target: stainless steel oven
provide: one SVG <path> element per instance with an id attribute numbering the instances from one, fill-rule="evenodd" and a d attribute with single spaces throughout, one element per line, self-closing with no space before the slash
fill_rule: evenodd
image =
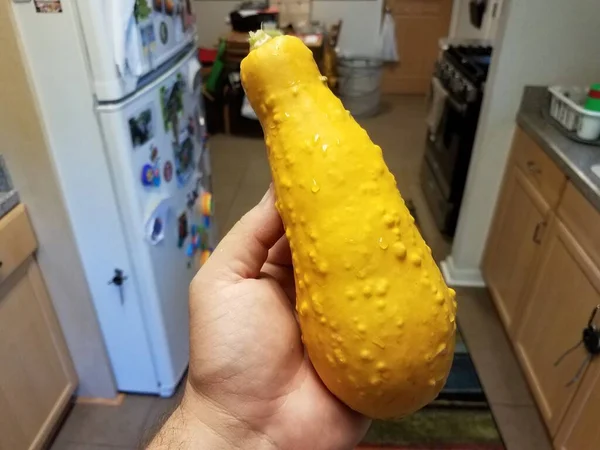
<path id="1" fill-rule="evenodd" d="M 425 155 L 421 170 L 421 185 L 429 206 L 440 230 L 450 236 L 454 234 L 465 183 L 483 95 L 483 90 L 491 52 L 491 47 L 475 46 L 457 46 L 446 49 L 437 64 L 434 76 L 437 80 L 436 92 L 432 92 L 432 109 L 435 101 L 435 94 L 440 95 L 444 105 L 437 105 L 441 112 L 433 130 L 430 125 L 427 133 Z"/>

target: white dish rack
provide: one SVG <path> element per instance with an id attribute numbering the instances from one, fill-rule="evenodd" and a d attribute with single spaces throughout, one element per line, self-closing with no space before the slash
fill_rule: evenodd
<path id="1" fill-rule="evenodd" d="M 547 89 L 551 93 L 550 114 L 567 132 L 570 137 L 576 137 L 583 142 L 596 143 L 600 137 L 600 112 L 591 111 L 584 108 L 589 89 L 585 87 L 572 87 L 552 86 Z"/>

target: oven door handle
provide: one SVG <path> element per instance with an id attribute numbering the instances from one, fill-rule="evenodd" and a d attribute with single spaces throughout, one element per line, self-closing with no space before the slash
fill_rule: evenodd
<path id="1" fill-rule="evenodd" d="M 440 86 L 444 93 L 445 93 L 446 99 L 455 110 L 460 113 L 464 115 L 465 112 L 467 108 L 467 104 L 466 103 L 462 103 L 455 99 L 451 93 L 444 87 L 440 79 Z"/>
<path id="2" fill-rule="evenodd" d="M 448 92 L 447 99 L 448 101 L 456 111 L 463 115 L 464 115 L 467 108 L 467 104 L 466 103 L 462 103 L 458 101 L 449 93 Z"/>

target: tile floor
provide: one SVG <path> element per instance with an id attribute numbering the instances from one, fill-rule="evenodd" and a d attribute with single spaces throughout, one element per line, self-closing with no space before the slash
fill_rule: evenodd
<path id="1" fill-rule="evenodd" d="M 174 409 L 181 396 L 177 395 L 170 399 L 163 399 L 152 396 L 131 396 L 126 396 L 121 406 L 107 406 L 87 404 L 76 404 L 66 419 L 51 448 L 53 450 L 131 450 L 140 448 L 142 444 L 150 439 L 158 423 Z"/>
<path id="2" fill-rule="evenodd" d="M 459 324 L 486 393 L 493 413 L 508 450 L 542 450 L 551 448 L 546 432 L 511 348 L 486 290 L 461 289 L 459 293 Z M 384 157 L 390 169 L 395 174 L 401 193 L 414 202 L 422 232 L 438 259 L 442 259 L 448 252 L 451 245 L 438 234 L 428 211 L 418 184 L 418 174 L 423 152 L 425 131 L 424 120 L 426 109 L 425 100 L 421 97 L 386 97 L 383 112 L 378 117 L 360 120 L 375 142 L 384 149 Z M 171 399 L 139 396 L 128 396 L 119 408 L 77 403 L 66 419 L 52 446 L 51 450 L 83 450 L 136 449 L 153 431 L 156 423 L 173 409 L 177 402 L 177 396 Z M 211 140 L 211 149 L 216 220 L 222 234 L 229 230 L 242 215 L 259 201 L 269 185 L 270 177 L 264 146 L 261 140 L 218 135 Z"/>
<path id="3" fill-rule="evenodd" d="M 552 445 L 510 343 L 505 333 L 496 310 L 486 289 L 469 289 L 457 289 L 458 309 L 458 324 L 478 374 L 500 433 L 508 450 L 551 450 Z"/>

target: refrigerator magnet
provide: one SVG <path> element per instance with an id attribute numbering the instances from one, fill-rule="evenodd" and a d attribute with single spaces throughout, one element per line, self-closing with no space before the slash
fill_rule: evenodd
<path id="1" fill-rule="evenodd" d="M 141 29 L 140 32 L 141 36 L 144 55 L 148 55 L 150 53 L 154 52 L 156 45 L 156 40 L 154 28 L 154 24 L 151 23 Z"/>
<path id="2" fill-rule="evenodd" d="M 213 204 L 212 195 L 210 192 L 206 191 L 203 190 L 200 199 L 200 211 L 203 216 L 212 216 L 213 212 Z"/>
<path id="3" fill-rule="evenodd" d="M 172 130 L 176 139 L 179 137 L 178 132 L 179 122 L 183 113 L 183 84 L 181 74 L 178 74 L 176 80 L 169 86 L 163 85 L 160 89 L 160 99 L 161 109 L 163 117 L 164 127 L 166 131 Z"/>
<path id="4" fill-rule="evenodd" d="M 146 108 L 138 114 L 129 118 L 128 123 L 131 141 L 134 148 L 140 147 L 154 137 L 154 126 L 152 112 L 150 108 Z"/>
<path id="5" fill-rule="evenodd" d="M 188 209 L 191 213 L 193 211 L 196 200 L 198 198 L 198 194 L 196 190 L 189 192 L 186 195 L 186 205 Z"/>
<path id="6" fill-rule="evenodd" d="M 213 250 L 208 249 L 201 252 L 201 254 L 200 261 L 203 266 L 207 261 L 211 255 L 212 251 Z"/>
<path id="7" fill-rule="evenodd" d="M 178 230 L 178 246 L 180 249 L 183 245 L 189 233 L 189 228 L 187 214 L 185 211 L 178 217 L 178 224 L 177 222 Z"/>
<path id="8" fill-rule="evenodd" d="M 199 249 L 201 246 L 201 237 L 200 228 L 196 225 L 195 224 L 191 226 L 191 242 L 194 248 L 195 249 Z"/>
<path id="9" fill-rule="evenodd" d="M 152 245 L 156 245 L 164 240 L 166 226 L 170 209 L 169 202 L 169 197 L 163 196 L 155 197 L 148 203 L 144 234 L 147 241 Z"/>
<path id="10" fill-rule="evenodd" d="M 172 180 L 173 172 L 173 165 L 170 160 L 165 162 L 163 170 L 163 175 L 166 182 L 168 183 Z"/>
<path id="11" fill-rule="evenodd" d="M 184 31 L 187 31 L 186 32 L 192 28 L 196 23 L 196 17 L 194 13 L 193 12 L 191 5 L 191 0 L 185 0 L 185 6 L 183 14 L 183 21 Z"/>
<path id="12" fill-rule="evenodd" d="M 175 169 L 179 187 L 184 187 L 192 176 L 193 170 L 193 165 L 194 145 L 192 140 L 189 136 L 179 145 L 174 143 Z"/>
<path id="13" fill-rule="evenodd" d="M 134 16 L 137 23 L 145 21 L 151 16 L 152 10 L 148 4 L 147 0 L 135 0 L 134 11 Z M 143 28 L 142 30 L 142 36 L 143 34 Z"/>
<path id="14" fill-rule="evenodd" d="M 146 164 L 142 167 L 141 180 L 142 184 L 145 186 L 153 186 L 154 184 L 154 167 L 150 164 Z"/>
<path id="15" fill-rule="evenodd" d="M 144 186 L 151 187 L 156 187 L 160 186 L 161 179 L 160 175 L 160 171 L 156 165 L 150 164 L 145 164 L 142 168 L 141 181 Z"/>
<path id="16" fill-rule="evenodd" d="M 164 8 L 164 13 L 168 15 L 169 16 L 173 16 L 177 13 L 179 9 L 179 5 L 173 0 L 163 0 Z"/>
<path id="17" fill-rule="evenodd" d="M 62 13 L 62 6 L 60 0 L 34 0 L 35 9 L 37 13 Z"/>
<path id="18" fill-rule="evenodd" d="M 150 158 L 151 161 L 156 164 L 159 158 L 158 154 L 158 150 L 156 146 L 153 146 L 151 151 Z"/>
<path id="19" fill-rule="evenodd" d="M 159 33 L 161 42 L 164 46 L 168 41 L 168 29 L 166 24 L 163 20 L 160 24 L 159 29 Z"/>

